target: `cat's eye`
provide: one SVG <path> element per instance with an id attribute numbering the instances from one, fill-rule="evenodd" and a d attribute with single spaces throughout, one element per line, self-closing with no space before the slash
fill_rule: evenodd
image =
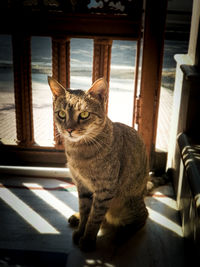
<path id="1" fill-rule="evenodd" d="M 81 112 L 79 115 L 80 119 L 87 119 L 89 117 L 90 113 L 87 111 L 83 111 L 85 112 Z"/>
<path id="2" fill-rule="evenodd" d="M 66 115 L 64 111 L 62 110 L 61 109 L 58 113 L 59 118 L 64 119 L 65 119 Z"/>

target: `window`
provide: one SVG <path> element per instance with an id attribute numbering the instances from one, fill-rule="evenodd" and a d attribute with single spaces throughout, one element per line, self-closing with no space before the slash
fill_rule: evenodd
<path id="1" fill-rule="evenodd" d="M 173 100 L 173 94 L 175 78 L 176 66 L 176 62 L 174 58 L 174 54 L 187 54 L 188 42 L 186 41 L 180 41 L 166 40 L 164 48 L 164 56 L 162 74 L 162 78 L 160 96 L 160 100 L 158 116 L 157 134 L 156 143 L 156 148 L 162 151 L 168 152 L 168 147 L 170 130 L 171 122 L 171 115 Z"/>
<path id="2" fill-rule="evenodd" d="M 36 143 L 41 146 L 52 146 L 54 138 L 53 135 L 53 117 L 52 98 L 52 94 L 50 89 L 48 85 L 47 78 L 48 75 L 52 76 L 52 59 L 51 38 L 47 37 L 32 37 L 31 47 L 32 51 L 32 83 L 33 105 L 34 132 L 34 134 Z"/>
<path id="3" fill-rule="evenodd" d="M 121 122 L 132 126 L 133 112 L 134 88 L 134 79 L 135 63 L 136 49 L 137 47 L 136 42 L 130 41 L 113 41 L 112 49 L 111 62 L 110 90 L 109 94 L 109 98 L 108 115 L 111 120 Z"/>
<path id="4" fill-rule="evenodd" d="M 70 54 L 70 65 L 71 69 L 70 70 L 71 74 L 70 79 L 70 87 L 76 89 L 80 89 L 87 90 L 91 87 L 92 81 L 92 75 L 93 53 L 93 40 L 91 39 L 83 39 L 73 38 L 72 40 L 71 38 L 70 49 L 71 47 Z"/>
<path id="5" fill-rule="evenodd" d="M 14 91 L 14 79 L 13 70 L 12 47 L 12 39 L 10 35 L 0 35 L 0 141 L 6 144 L 14 145 L 17 144 L 16 129 L 15 104 Z"/>

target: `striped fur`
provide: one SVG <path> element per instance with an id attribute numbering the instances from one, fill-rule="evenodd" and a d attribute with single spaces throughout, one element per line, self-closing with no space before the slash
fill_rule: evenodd
<path id="1" fill-rule="evenodd" d="M 54 97 L 55 114 L 54 118 L 58 129 L 63 138 L 64 142 L 68 165 L 72 174 L 74 181 L 77 186 L 79 197 L 79 214 L 74 215 L 68 220 L 71 225 L 78 224 L 78 228 L 74 231 L 73 238 L 75 243 L 79 245 L 82 250 L 90 250 L 94 249 L 97 235 L 101 225 L 106 222 L 117 227 L 129 225 L 144 225 L 148 214 L 144 202 L 144 197 L 148 174 L 148 167 L 145 147 L 137 132 L 132 128 L 120 123 L 113 123 L 107 116 L 105 110 L 105 104 L 107 100 L 107 85 L 104 79 L 97 80 L 89 90 L 85 92 L 78 90 L 65 90 L 61 85 L 51 78 L 49 78 L 49 83 L 53 93 Z M 80 113 L 85 111 L 89 112 L 88 118 L 84 119 L 80 119 Z M 64 110 L 66 115 L 65 119 L 58 117 L 59 110 Z M 66 129 L 72 129 L 71 133 Z"/>

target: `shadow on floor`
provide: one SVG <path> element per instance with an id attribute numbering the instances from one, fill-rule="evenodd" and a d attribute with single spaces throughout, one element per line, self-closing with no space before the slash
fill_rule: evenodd
<path id="1" fill-rule="evenodd" d="M 14 266 L 33 267 L 37 266 L 46 267 L 50 267 L 54 266 L 65 267 L 67 262 L 67 254 L 63 253 L 38 251 L 29 251 L 21 250 L 5 249 L 1 249 L 0 252 L 0 266 Z"/>
<path id="2" fill-rule="evenodd" d="M 150 196 L 146 197 L 145 201 L 149 212 L 149 216 L 146 225 L 134 235 L 130 234 L 129 238 L 122 245 L 112 241 L 109 236 L 99 234 L 97 241 L 97 246 L 96 251 L 89 253 L 84 253 L 76 246 L 72 243 L 72 230 L 69 226 L 67 220 L 70 215 L 78 210 L 78 199 L 76 190 L 69 183 L 55 179 L 48 179 L 17 177 L 7 177 L 3 176 L 0 181 L 0 266 L 25 267 L 98 267 L 172 267 L 185 267 L 185 255 L 184 240 L 179 215 L 173 190 L 172 185 L 166 185 L 159 188 Z"/>

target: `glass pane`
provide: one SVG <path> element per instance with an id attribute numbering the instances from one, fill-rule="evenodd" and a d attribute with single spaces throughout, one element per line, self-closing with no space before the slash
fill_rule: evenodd
<path id="1" fill-rule="evenodd" d="M 93 53 L 93 40 L 89 39 L 73 38 L 74 39 L 71 39 L 70 49 L 71 47 L 70 54 L 70 70 L 71 74 L 70 79 L 70 86 L 71 88 L 80 89 L 86 90 L 90 88 L 92 83 L 92 75 Z"/>
<path id="2" fill-rule="evenodd" d="M 121 122 L 126 124 L 132 126 L 133 111 L 134 89 L 134 76 L 135 64 L 136 46 L 137 48 L 136 42 L 130 41 L 113 41 L 112 49 L 111 64 L 110 88 L 109 97 L 108 115 L 111 120 Z"/>
<path id="3" fill-rule="evenodd" d="M 156 148 L 162 151 L 168 151 L 168 147 L 171 122 L 171 115 L 173 99 L 173 94 L 175 78 L 176 66 L 176 62 L 174 58 L 174 54 L 186 54 L 188 47 L 188 41 L 165 40 L 164 49 L 164 56 L 162 74 L 162 80 L 160 96 L 160 100 L 158 116 L 157 136 L 156 141 Z"/>
<path id="4" fill-rule="evenodd" d="M 13 62 L 12 55 L 12 40 L 10 35 L 0 35 L 0 141 L 6 144 L 17 144 L 16 137 L 16 123 L 15 110 L 14 87 Z"/>
<path id="5" fill-rule="evenodd" d="M 53 115 L 52 94 L 47 81 L 47 76 L 52 74 L 52 57 L 51 38 L 47 37 L 32 37 L 32 79 L 33 101 L 33 108 L 34 130 L 35 142 L 41 146 L 53 146 L 54 139 L 53 134 Z"/>

